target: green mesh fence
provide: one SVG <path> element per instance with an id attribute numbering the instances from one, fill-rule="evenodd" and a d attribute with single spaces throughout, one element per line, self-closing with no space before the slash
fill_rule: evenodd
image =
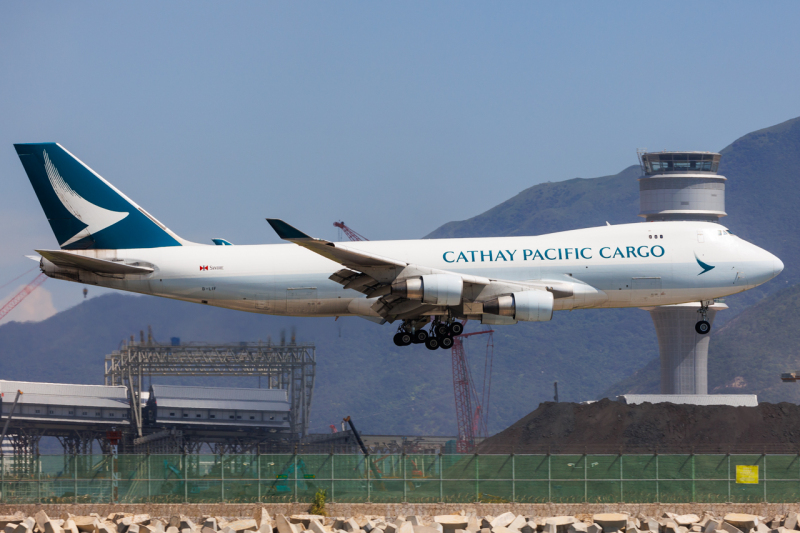
<path id="1" fill-rule="evenodd" d="M 42 456 L 26 458 L 0 457 L 0 503 L 197 503 L 310 502 L 317 491 L 325 491 L 329 502 L 338 503 L 439 503 L 548 503 L 651 503 L 718 503 L 795 502 L 800 500 L 800 455 L 382 455 L 270 455 L 144 455 Z"/>

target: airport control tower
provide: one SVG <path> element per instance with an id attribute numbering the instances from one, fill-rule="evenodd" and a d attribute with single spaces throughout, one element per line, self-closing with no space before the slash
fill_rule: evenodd
<path id="1" fill-rule="evenodd" d="M 640 190 L 640 216 L 649 221 L 698 221 L 717 222 L 725 215 L 725 188 L 726 178 L 717 174 L 720 154 L 709 152 L 639 152 L 643 175 L 639 180 Z M 655 325 L 659 344 L 661 371 L 661 394 L 708 394 L 707 367 L 707 356 L 710 336 L 696 332 L 695 326 L 698 322 L 700 303 L 694 303 L 647 308 Z M 717 311 L 728 308 L 722 303 L 714 303 L 708 308 L 707 321 L 712 324 Z"/>

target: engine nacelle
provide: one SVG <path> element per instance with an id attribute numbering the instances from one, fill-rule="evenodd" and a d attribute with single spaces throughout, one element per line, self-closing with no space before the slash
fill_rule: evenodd
<path id="1" fill-rule="evenodd" d="M 483 303 L 483 312 L 495 315 L 512 317 L 519 321 L 548 321 L 552 318 L 554 298 L 552 292 L 533 290 L 505 295 Z"/>
<path id="2" fill-rule="evenodd" d="M 395 281 L 391 287 L 391 294 L 429 304 L 440 306 L 455 306 L 461 303 L 463 288 L 463 281 L 461 277 L 447 274 L 432 274 L 410 279 Z"/>

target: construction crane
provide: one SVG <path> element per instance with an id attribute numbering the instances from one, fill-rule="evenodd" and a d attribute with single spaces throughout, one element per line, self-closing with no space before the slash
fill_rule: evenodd
<path id="1" fill-rule="evenodd" d="M 488 432 L 488 406 L 491 384 L 491 371 L 493 359 L 493 330 L 488 330 L 463 334 L 455 337 L 451 352 L 453 372 L 453 378 L 458 434 L 456 445 L 456 453 L 468 453 L 474 450 L 476 437 L 487 436 Z M 483 388 L 479 397 L 476 389 L 467 360 L 462 340 L 470 336 L 488 334 L 487 349 L 484 367 L 484 379 Z"/>
<path id="2" fill-rule="evenodd" d="M 39 286 L 48 278 L 44 273 L 40 273 L 34 280 L 23 288 L 0 309 L 0 321 L 7 315 Z"/>
<path id="3" fill-rule="evenodd" d="M 341 230 L 347 236 L 349 240 L 354 241 L 367 241 L 369 240 L 345 225 L 344 221 L 333 222 L 333 225 Z"/>

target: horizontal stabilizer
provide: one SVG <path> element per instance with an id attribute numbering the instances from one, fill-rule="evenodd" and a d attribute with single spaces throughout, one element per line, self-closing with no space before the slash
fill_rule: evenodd
<path id="1" fill-rule="evenodd" d="M 125 264 L 120 262 L 94 258 L 63 251 L 47 250 L 35 250 L 43 257 L 58 266 L 65 268 L 78 268 L 96 273 L 107 274 L 138 274 L 142 275 L 154 272 L 153 268 Z"/>

